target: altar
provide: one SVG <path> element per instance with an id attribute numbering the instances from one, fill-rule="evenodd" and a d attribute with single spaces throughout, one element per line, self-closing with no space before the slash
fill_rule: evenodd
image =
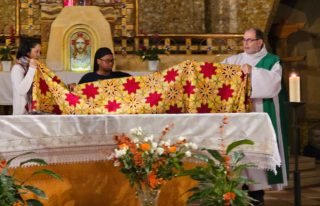
<path id="1" fill-rule="evenodd" d="M 63 182 L 49 178 L 42 178 L 34 179 L 31 183 L 43 189 L 48 196 L 48 200 L 43 203 L 47 205 L 117 205 L 138 205 L 134 195 L 134 190 L 129 187 L 129 183 L 121 173 L 106 159 L 115 145 L 113 138 L 115 134 L 129 133 L 130 129 L 140 127 L 149 134 L 154 134 L 155 137 L 159 136 L 163 128 L 169 124 L 175 124 L 166 137 L 174 140 L 182 136 L 196 143 L 200 148 L 204 147 L 214 149 L 218 149 L 220 139 L 223 138 L 226 144 L 233 141 L 246 138 L 255 141 L 254 146 L 244 146 L 239 147 L 246 155 L 244 162 L 254 162 L 258 168 L 273 170 L 281 164 L 276 137 L 270 119 L 266 113 L 229 113 L 227 114 L 156 114 L 134 115 L 47 115 L 1 116 L 0 121 L 0 155 L 7 159 L 18 154 L 29 151 L 35 152 L 32 156 L 45 159 L 50 165 L 45 167 L 53 170 L 62 176 Z M 196 184 L 187 177 L 181 177 L 167 183 L 160 194 L 160 205 L 184 205 L 188 195 L 186 191 Z M 219 133 L 219 127 L 224 116 L 228 116 L 230 123 L 226 125 L 224 137 Z M 18 168 L 18 174 L 25 177 L 38 167 L 34 167 Z M 21 159 L 13 162 L 13 166 L 17 166 Z M 190 162 L 186 162 L 186 166 L 190 167 Z"/>

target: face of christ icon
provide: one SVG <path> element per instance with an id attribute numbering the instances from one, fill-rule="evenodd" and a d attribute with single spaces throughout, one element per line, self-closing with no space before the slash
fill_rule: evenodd
<path id="1" fill-rule="evenodd" d="M 74 71 L 87 71 L 91 70 L 91 46 L 90 42 L 89 37 L 88 35 L 82 32 L 78 32 L 74 34 L 73 34 L 71 38 L 70 50 L 71 56 L 71 70 Z"/>

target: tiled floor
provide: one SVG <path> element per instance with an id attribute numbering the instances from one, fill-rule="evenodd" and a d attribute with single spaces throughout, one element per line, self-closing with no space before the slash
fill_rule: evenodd
<path id="1" fill-rule="evenodd" d="M 267 191 L 265 197 L 265 206 L 294 206 L 294 191 L 295 190 L 291 189 L 290 190 L 276 191 Z M 320 206 L 320 185 L 316 186 L 312 186 L 301 188 L 301 206 Z"/>

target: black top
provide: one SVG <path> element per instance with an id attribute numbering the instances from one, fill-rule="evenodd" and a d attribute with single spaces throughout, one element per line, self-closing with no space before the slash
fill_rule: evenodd
<path id="1" fill-rule="evenodd" d="M 79 84 L 85 83 L 92 82 L 100 80 L 111 79 L 116 78 L 127 77 L 131 76 L 130 74 L 118 71 L 113 71 L 108 75 L 100 75 L 95 72 L 91 72 L 86 74 L 80 79 Z"/>

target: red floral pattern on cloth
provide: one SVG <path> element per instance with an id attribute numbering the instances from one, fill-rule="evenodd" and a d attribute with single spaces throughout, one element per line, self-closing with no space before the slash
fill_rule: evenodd
<path id="1" fill-rule="evenodd" d="M 178 75 L 178 71 L 177 71 L 173 69 L 169 69 L 165 75 L 164 76 L 164 80 L 169 83 L 171 82 L 175 82 L 176 78 Z"/>
<path id="2" fill-rule="evenodd" d="M 111 114 L 168 113 L 207 113 L 230 112 L 243 112 L 250 111 L 250 85 L 249 78 L 241 72 L 240 66 L 215 63 L 191 61 L 185 61 L 168 69 L 145 76 L 138 76 L 100 81 L 82 84 L 77 85 L 71 93 L 60 78 L 44 65 L 40 63 L 39 67 L 34 78 L 33 89 L 33 110 L 42 112 L 60 114 Z"/>
<path id="3" fill-rule="evenodd" d="M 213 64 L 209 63 L 206 62 L 205 64 L 200 66 L 201 68 L 201 73 L 203 73 L 204 77 L 207 78 L 211 79 L 214 74 L 215 76 L 216 72 L 217 66 L 216 68 Z"/>
<path id="4" fill-rule="evenodd" d="M 50 91 L 49 90 L 49 88 L 45 80 L 41 79 L 40 80 L 40 86 L 41 94 L 46 95 L 46 92 Z"/>
<path id="5" fill-rule="evenodd" d="M 98 90 L 99 88 L 94 86 L 91 82 L 91 85 L 90 83 L 86 85 L 84 89 L 82 89 L 83 94 L 86 95 L 87 99 L 90 99 L 91 98 L 95 99 L 96 95 L 100 94 L 99 93 Z"/>
<path id="6" fill-rule="evenodd" d="M 219 87 L 219 91 L 218 96 L 220 96 L 221 100 L 225 100 L 228 101 L 228 99 L 233 97 L 233 93 L 234 91 L 231 87 L 231 85 L 222 84 L 224 85 L 220 88 Z"/>
<path id="7" fill-rule="evenodd" d="M 136 82 L 134 78 L 130 79 L 127 79 L 126 83 L 123 84 L 125 89 L 129 94 L 134 93 L 136 93 L 137 90 L 140 89 L 139 82 Z"/>
<path id="8" fill-rule="evenodd" d="M 114 101 L 108 101 L 108 103 L 109 104 L 105 105 L 105 107 L 108 111 L 109 112 L 115 112 L 119 109 L 121 104 L 116 102 L 116 100 L 112 100 Z"/>

